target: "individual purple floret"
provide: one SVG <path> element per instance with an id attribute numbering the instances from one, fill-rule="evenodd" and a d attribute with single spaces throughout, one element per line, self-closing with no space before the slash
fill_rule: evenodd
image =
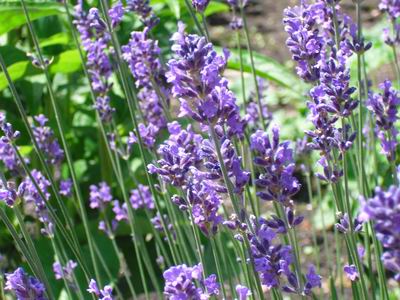
<path id="1" fill-rule="evenodd" d="M 48 188 L 50 185 L 50 181 L 46 179 L 44 175 L 41 172 L 34 169 L 35 170 L 30 171 L 34 181 L 32 181 L 28 175 L 23 181 L 24 189 L 23 197 L 26 204 L 33 204 L 35 208 L 35 212 L 40 222 L 44 224 L 44 228 L 41 229 L 42 234 L 49 236 L 53 236 L 54 230 L 54 225 L 52 220 L 49 215 L 48 209 L 46 203 L 50 197 L 50 193 L 48 192 Z M 38 186 L 39 190 L 35 187 Z"/>
<path id="2" fill-rule="evenodd" d="M 377 186 L 375 189 L 375 196 L 367 201 L 362 201 L 363 205 L 361 219 L 374 221 L 373 222 L 376 234 L 384 249 L 381 258 L 385 267 L 389 270 L 394 273 L 395 280 L 400 281 L 400 224 L 399 220 L 400 210 L 400 187 L 392 185 L 386 191 Z"/>
<path id="3" fill-rule="evenodd" d="M 272 129 L 272 134 L 271 138 L 267 133 L 259 130 L 251 136 L 250 141 L 251 148 L 255 153 L 254 162 L 264 170 L 255 183 L 263 190 L 256 193 L 261 199 L 269 201 L 276 201 L 286 206 L 291 206 L 291 197 L 300 190 L 300 184 L 297 179 L 293 174 L 295 167 L 293 155 L 293 150 L 289 147 L 290 141 L 279 142 L 279 129 L 275 125 Z"/>
<path id="4" fill-rule="evenodd" d="M 45 295 L 45 288 L 43 284 L 39 280 L 34 277 L 30 276 L 26 273 L 25 273 L 24 269 L 20 267 L 12 273 L 5 274 L 5 285 L 4 289 L 14 292 L 17 300 L 46 300 L 47 298 Z"/>
<path id="5" fill-rule="evenodd" d="M 108 12 L 111 22 L 112 29 L 118 26 L 122 20 L 124 13 L 124 9 L 123 5 L 121 1 L 118 1 L 110 8 Z"/>
<path id="6" fill-rule="evenodd" d="M 50 127 L 46 126 L 48 119 L 42 114 L 34 117 L 35 121 L 40 125 L 33 125 L 32 127 L 33 133 L 40 150 L 42 151 L 50 164 L 55 165 L 60 165 L 64 157 L 64 152 L 61 148 L 55 136 L 53 131 Z"/>
<path id="7" fill-rule="evenodd" d="M 67 197 L 72 197 L 73 183 L 71 179 L 67 179 L 65 180 L 61 180 L 60 182 L 59 193 L 64 196 Z"/>
<path id="8" fill-rule="evenodd" d="M 211 0 L 192 0 L 192 4 L 196 11 L 203 13 L 207 7 L 210 1 Z"/>
<path id="9" fill-rule="evenodd" d="M 225 68 L 227 63 L 228 53 L 224 50 L 224 56 L 217 55 L 212 44 L 207 42 L 205 38 L 195 35 L 186 34 L 184 23 L 178 23 L 178 32 L 174 33 L 171 39 L 174 43 L 172 49 L 175 55 L 168 63 L 169 70 L 166 74 L 167 80 L 172 86 L 172 95 L 180 101 L 180 116 L 188 116 L 196 121 L 201 123 L 203 129 L 207 129 L 209 125 L 214 126 L 218 125 L 223 127 L 227 126 L 230 135 L 242 136 L 244 124 L 240 117 L 238 108 L 234 94 L 229 90 L 227 81 L 221 74 Z"/>
<path id="10" fill-rule="evenodd" d="M 250 289 L 245 286 L 239 284 L 238 286 L 237 284 L 235 289 L 238 296 L 237 300 L 247 300 L 252 294 L 250 290 Z"/>
<path id="11" fill-rule="evenodd" d="M 395 159 L 395 154 L 396 152 L 398 131 L 394 125 L 398 118 L 397 114 L 398 112 L 398 106 L 400 103 L 400 94 L 392 86 L 392 81 L 386 80 L 379 86 L 382 91 L 382 93 L 377 94 L 370 92 L 367 107 L 374 115 L 376 119 L 376 133 L 381 143 L 382 153 L 385 154 L 390 161 Z"/>
<path id="12" fill-rule="evenodd" d="M 192 267 L 188 267 L 184 264 L 182 265 L 174 266 L 165 271 L 163 275 L 165 280 L 164 293 L 166 299 L 171 300 L 191 299 L 194 300 L 208 299 L 212 296 L 217 296 L 219 293 L 219 285 L 216 281 L 216 276 L 212 275 L 207 278 L 203 279 L 203 269 L 201 263 Z"/>
<path id="13" fill-rule="evenodd" d="M 297 74 L 304 80 L 308 82 L 316 82 L 320 76 L 320 67 L 318 63 L 321 58 L 322 51 L 325 42 L 322 35 L 319 31 L 317 21 L 320 17 L 321 3 L 311 4 L 307 4 L 306 1 L 302 1 L 301 7 L 296 6 L 292 8 L 288 8 L 284 10 L 284 17 L 283 22 L 285 25 L 285 31 L 289 34 L 286 44 L 291 52 L 293 60 L 297 62 Z"/>
<path id="14" fill-rule="evenodd" d="M 344 270 L 346 276 L 352 281 L 356 281 L 359 277 L 359 272 L 358 274 L 357 267 L 354 265 L 345 265 L 343 269 L 343 272 Z"/>
<path id="15" fill-rule="evenodd" d="M 90 293 L 96 296 L 98 300 L 112 300 L 114 299 L 112 295 L 113 289 L 110 285 L 106 285 L 103 289 L 99 289 L 98 286 L 97 282 L 93 279 L 90 280 L 89 286 L 87 290 Z"/>
<path id="16" fill-rule="evenodd" d="M 112 65 L 109 56 L 109 43 L 111 38 L 110 34 L 106 29 L 106 22 L 101 18 L 97 8 L 91 8 L 88 14 L 83 10 L 82 1 L 79 1 L 75 8 L 74 21 L 81 38 L 83 47 L 87 54 L 87 66 L 90 77 L 92 87 L 96 95 L 96 102 L 94 106 L 98 112 L 102 121 L 107 122 L 111 121 L 112 113 L 116 110 L 110 106 L 110 99 L 108 94 L 112 86 L 110 80 L 112 73 Z"/>
<path id="17" fill-rule="evenodd" d="M 110 202 L 114 199 L 111 193 L 111 189 L 106 182 L 100 182 L 98 186 L 94 185 L 90 185 L 90 207 L 93 209 L 98 209 L 103 210 L 105 207 L 106 203 Z"/>
<path id="18" fill-rule="evenodd" d="M 133 209 L 146 208 L 150 210 L 154 209 L 154 201 L 150 190 L 148 186 L 145 186 L 141 184 L 139 184 L 137 189 L 135 189 L 131 190 L 130 195 L 130 202 L 133 208 Z"/>

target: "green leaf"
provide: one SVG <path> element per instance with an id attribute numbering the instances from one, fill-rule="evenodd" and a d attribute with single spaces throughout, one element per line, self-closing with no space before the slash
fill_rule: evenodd
<path id="1" fill-rule="evenodd" d="M 70 41 L 70 37 L 67 33 L 63 32 L 60 32 L 40 41 L 40 47 L 46 47 L 54 45 L 68 45 Z"/>
<path id="2" fill-rule="evenodd" d="M 7 66 L 17 62 L 20 61 L 26 60 L 27 56 L 25 52 L 13 46 L 10 45 L 0 46 L 0 53 L 4 60 L 4 61 Z"/>
<path id="3" fill-rule="evenodd" d="M 78 50 L 68 50 L 55 57 L 55 58 L 51 64 L 49 70 L 51 74 L 60 73 L 71 73 L 76 71 L 81 68 L 81 64 Z M 25 60 L 13 64 L 7 67 L 9 73 L 12 80 L 16 81 L 22 78 L 34 75 L 41 74 L 42 71 L 32 66 L 32 62 Z M 3 73 L 0 73 L 0 91 L 6 88 L 8 85 L 7 79 Z"/>
<path id="4" fill-rule="evenodd" d="M 173 13 L 176 19 L 180 19 L 181 15 L 181 10 L 179 1 L 173 0 L 166 0 L 166 2 L 169 7 L 169 8 Z"/>
<path id="5" fill-rule="evenodd" d="M 2 18 L 3 22 L 0 23 L 0 35 L 5 33 L 22 25 L 26 23 L 26 18 L 23 11 L 20 1 L 2 1 L 0 4 L 0 14 Z M 32 21 L 43 17 L 60 14 L 64 11 L 63 6 L 58 3 L 45 1 L 41 2 L 25 1 L 30 18 Z"/>
<path id="6" fill-rule="evenodd" d="M 74 50 L 69 50 L 62 53 L 56 58 L 50 66 L 50 72 L 53 73 L 69 73 L 77 71 L 81 67 L 81 63 L 79 55 L 79 51 L 76 49 Z"/>

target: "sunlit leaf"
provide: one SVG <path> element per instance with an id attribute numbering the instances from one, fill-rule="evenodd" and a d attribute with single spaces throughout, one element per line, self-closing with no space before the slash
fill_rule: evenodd
<path id="1" fill-rule="evenodd" d="M 2 18 L 3 22 L 0 23 L 0 35 L 5 33 L 22 25 L 26 23 L 26 18 L 23 10 L 20 1 L 0 1 L 0 14 Z M 60 14 L 64 11 L 62 4 L 52 1 L 53 2 L 45 1 L 41 2 L 33 1 L 25 1 L 27 9 L 28 9 L 30 18 L 32 21 L 43 17 Z"/>

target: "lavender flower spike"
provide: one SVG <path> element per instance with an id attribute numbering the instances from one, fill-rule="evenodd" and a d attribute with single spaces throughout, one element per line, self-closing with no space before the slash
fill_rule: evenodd
<path id="1" fill-rule="evenodd" d="M 275 125 L 272 129 L 272 137 L 270 138 L 268 134 L 259 130 L 250 137 L 251 148 L 256 154 L 253 162 L 263 168 L 264 172 L 260 176 L 256 183 L 258 187 L 262 188 L 262 191 L 257 193 L 261 199 L 269 201 L 273 200 L 281 203 L 287 206 L 290 205 L 291 197 L 300 190 L 300 185 L 296 177 L 293 176 L 295 168 L 293 155 L 293 151 L 289 146 L 289 141 L 279 142 L 279 129 Z"/>
<path id="2" fill-rule="evenodd" d="M 113 288 L 109 285 L 104 286 L 104 288 L 99 290 L 97 282 L 93 279 L 90 280 L 89 286 L 87 290 L 90 293 L 96 296 L 98 300 L 112 300 L 114 299 L 112 295 Z"/>
<path id="3" fill-rule="evenodd" d="M 395 280 L 400 281 L 400 237 L 399 232 L 400 224 L 399 220 L 400 210 L 400 187 L 392 185 L 386 191 L 378 187 L 375 190 L 375 196 L 367 201 L 362 201 L 363 204 L 361 218 L 364 220 L 372 220 L 374 223 L 375 230 L 377 237 L 381 242 L 383 247 L 383 252 L 381 259 L 385 267 L 389 270 L 394 273 Z"/>
<path id="4" fill-rule="evenodd" d="M 48 300 L 45 296 L 45 288 L 43 284 L 37 279 L 26 274 L 23 268 L 18 268 L 12 273 L 5 274 L 6 283 L 5 284 L 5 290 L 13 291 L 15 294 L 17 300 Z"/>
<path id="5" fill-rule="evenodd" d="M 377 94 L 369 93 L 369 97 L 367 107 L 374 115 L 376 119 L 376 133 L 381 142 L 382 152 L 387 156 L 388 160 L 395 160 L 395 152 L 397 145 L 397 139 L 398 131 L 394 125 L 399 118 L 398 115 L 398 106 L 400 103 L 400 94 L 392 87 L 392 83 L 388 80 L 379 85 L 383 93 Z"/>
<path id="6" fill-rule="evenodd" d="M 175 55 L 168 63 L 169 71 L 166 73 L 167 81 L 172 84 L 172 95 L 180 101 L 180 116 L 188 116 L 201 124 L 205 131 L 211 123 L 211 125 L 228 126 L 228 134 L 241 136 L 243 132 L 244 123 L 241 119 L 235 97 L 228 87 L 228 81 L 221 75 L 227 64 L 228 53 L 225 50 L 223 56 L 218 55 L 214 49 L 212 44 L 207 42 L 205 38 L 195 35 L 190 35 L 185 33 L 185 27 L 183 23 L 178 23 L 178 31 L 173 35 L 171 39 L 174 43 L 172 49 Z"/>
<path id="7" fill-rule="evenodd" d="M 209 299 L 210 296 L 217 296 L 219 293 L 219 286 L 216 280 L 216 275 L 211 275 L 207 278 L 203 279 L 203 271 L 201 263 L 192 267 L 188 267 L 184 264 L 182 265 L 174 266 L 165 271 L 163 275 L 165 281 L 164 294 L 167 300 L 173 300 L 192 299 L 194 300 Z"/>
<path id="8" fill-rule="evenodd" d="M 237 285 L 236 288 L 235 287 L 238 296 L 237 300 L 247 300 L 252 294 L 250 290 L 250 289 L 245 286 L 241 285 Z"/>

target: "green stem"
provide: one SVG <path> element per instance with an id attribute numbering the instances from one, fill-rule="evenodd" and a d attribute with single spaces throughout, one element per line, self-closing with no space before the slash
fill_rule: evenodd
<path id="1" fill-rule="evenodd" d="M 260 119 L 261 120 L 261 124 L 264 131 L 267 129 L 266 126 L 266 122 L 265 118 L 263 114 L 263 110 L 259 88 L 254 60 L 253 52 L 250 39 L 249 33 L 246 16 L 245 14 L 243 5 L 241 5 L 240 10 L 241 15 L 243 22 L 243 27 L 246 41 L 247 45 L 247 49 L 249 53 L 250 58 L 251 68 L 254 84 L 255 88 L 255 92 L 258 106 Z"/>
<path id="2" fill-rule="evenodd" d="M 218 277 L 222 291 L 223 297 L 225 299 L 227 299 L 227 295 L 224 283 L 221 265 L 220 262 L 219 255 L 215 240 L 213 239 L 216 237 L 211 237 L 210 239 L 212 251 L 213 253 L 214 261 L 216 265 Z"/>
<path id="3" fill-rule="evenodd" d="M 46 82 L 51 102 L 62 143 L 64 149 L 65 155 L 72 179 L 75 193 L 78 200 L 81 215 L 84 227 L 85 234 L 88 242 L 90 255 L 95 272 L 97 281 L 101 286 L 101 280 L 100 275 L 96 261 L 93 246 L 93 242 L 89 227 L 89 224 L 83 199 L 77 179 L 72 159 L 65 136 L 65 132 L 61 121 L 61 117 L 57 107 L 57 105 L 51 83 L 50 75 L 49 75 L 47 66 L 44 61 L 43 57 L 35 31 L 28 12 L 26 7 L 25 0 L 21 0 L 21 2 L 30 32 L 37 52 L 39 61 L 43 69 L 46 78 Z"/>

